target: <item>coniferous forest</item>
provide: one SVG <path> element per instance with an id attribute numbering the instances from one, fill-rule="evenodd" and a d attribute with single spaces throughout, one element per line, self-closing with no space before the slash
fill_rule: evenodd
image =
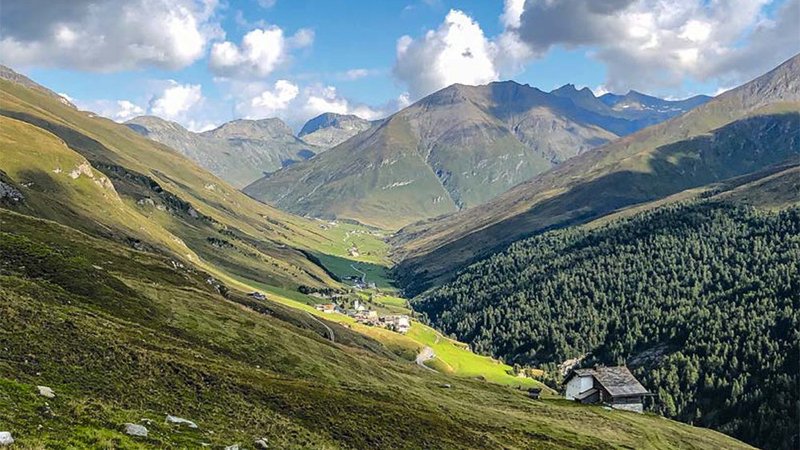
<path id="1" fill-rule="evenodd" d="M 465 269 L 454 281 L 416 299 L 414 309 L 424 313 L 434 325 L 472 345 L 475 351 L 503 358 L 508 362 L 554 368 L 566 359 L 584 356 L 583 365 L 626 363 L 645 386 L 655 394 L 650 409 L 667 416 L 730 434 L 754 445 L 770 449 L 798 449 L 796 426 L 798 422 L 800 367 L 800 207 L 768 213 L 748 207 L 707 200 L 664 207 L 594 229 L 576 228 L 555 231 L 517 242 L 504 251 Z"/>

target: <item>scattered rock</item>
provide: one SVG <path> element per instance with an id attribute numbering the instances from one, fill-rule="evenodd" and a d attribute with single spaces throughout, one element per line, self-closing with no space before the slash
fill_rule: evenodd
<path id="1" fill-rule="evenodd" d="M 440 387 L 443 388 L 450 389 L 452 387 L 451 384 L 447 383 L 443 383 L 445 384 L 441 384 Z"/>
<path id="2" fill-rule="evenodd" d="M 53 390 L 49 387 L 45 386 L 37 386 L 38 391 L 40 395 L 49 398 L 54 398 L 55 394 Z"/>
<path id="3" fill-rule="evenodd" d="M 188 210 L 188 214 L 193 218 L 197 218 L 199 217 L 199 213 L 192 207 L 191 206 Z"/>
<path id="4" fill-rule="evenodd" d="M 198 428 L 197 424 L 190 420 L 178 417 L 177 416 L 167 415 L 165 419 L 167 423 L 170 423 L 182 425 L 186 425 L 190 428 Z"/>
<path id="5" fill-rule="evenodd" d="M 155 202 L 150 198 L 142 198 L 137 201 L 137 205 L 142 206 L 149 206 L 151 207 L 155 206 Z"/>
<path id="6" fill-rule="evenodd" d="M 22 193 L 11 185 L 4 183 L 0 180 L 0 200 L 4 199 L 8 199 L 12 202 L 17 203 L 23 201 L 24 197 Z"/>
<path id="7" fill-rule="evenodd" d="M 70 178 L 75 179 L 79 178 L 81 175 L 85 175 L 90 178 L 95 178 L 90 164 L 87 161 L 75 167 L 69 174 Z"/>
<path id="8" fill-rule="evenodd" d="M 130 423 L 125 423 L 124 426 L 125 427 L 124 432 L 129 435 L 133 436 L 144 437 L 148 437 L 148 431 L 146 427 L 142 425 Z"/>
<path id="9" fill-rule="evenodd" d="M 234 445 L 227 446 L 223 449 L 226 450 L 240 450 L 240 448 L 238 444 L 232 444 Z"/>
<path id="10" fill-rule="evenodd" d="M 0 446 L 4 446 L 13 444 L 14 440 L 10 432 L 9 432 L 3 431 L 5 432 L 0 432 Z"/>
<path id="11" fill-rule="evenodd" d="M 260 449 L 268 449 L 269 447 L 266 439 L 265 438 L 261 438 L 254 441 L 254 444 L 255 448 Z"/>
<path id="12" fill-rule="evenodd" d="M 52 170 L 53 173 L 58 174 L 62 173 L 62 169 L 59 167 L 56 168 Z"/>

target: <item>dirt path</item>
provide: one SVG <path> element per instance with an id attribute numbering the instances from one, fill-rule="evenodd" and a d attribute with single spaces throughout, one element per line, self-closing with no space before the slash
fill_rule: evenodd
<path id="1" fill-rule="evenodd" d="M 316 317 L 312 314 L 307 312 L 308 316 L 313 320 L 322 325 L 327 331 L 329 335 L 329 340 L 330 338 L 331 342 L 335 342 L 335 336 L 333 330 L 325 323 L 321 320 Z"/>
<path id="2" fill-rule="evenodd" d="M 419 353 L 416 358 L 416 364 L 426 369 L 435 372 L 437 371 L 423 364 L 427 361 L 432 359 L 436 356 L 432 348 L 425 346 Z"/>

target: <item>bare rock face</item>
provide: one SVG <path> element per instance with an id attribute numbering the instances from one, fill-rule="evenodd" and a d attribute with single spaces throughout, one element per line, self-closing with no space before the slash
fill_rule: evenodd
<path id="1" fill-rule="evenodd" d="M 19 203 L 23 201 L 24 197 L 22 193 L 18 190 L 12 186 L 1 181 L 0 182 L 0 201 L 4 200 L 13 203 Z"/>

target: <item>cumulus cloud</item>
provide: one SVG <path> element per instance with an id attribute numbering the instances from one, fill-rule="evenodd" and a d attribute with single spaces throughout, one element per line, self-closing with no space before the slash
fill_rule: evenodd
<path id="1" fill-rule="evenodd" d="M 276 26 L 253 29 L 245 35 L 239 45 L 229 41 L 220 42 L 213 45 L 209 59 L 209 67 L 218 76 L 233 78 L 255 78 L 264 77 L 270 74 L 287 61 L 291 50 L 306 47 L 313 43 L 314 35 L 313 31 L 309 29 L 301 29 L 291 36 L 286 38 L 283 30 Z"/>
<path id="2" fill-rule="evenodd" d="M 800 45 L 795 27 L 800 7 L 800 0 L 786 0 L 778 12 L 776 21 L 766 19 L 765 7 L 773 0 L 677 0 L 669 2 L 658 0 L 572 0 L 528 1 L 508 0 L 502 20 L 509 34 L 516 36 L 519 42 L 529 47 L 531 57 L 543 54 L 555 46 L 590 49 L 595 57 L 608 67 L 606 86 L 613 90 L 633 88 L 645 89 L 680 86 L 688 77 L 701 81 L 722 80 L 740 82 L 747 78 L 766 71 L 799 51 Z"/>
<path id="3" fill-rule="evenodd" d="M 416 39 L 406 35 L 399 39 L 396 46 L 396 61 L 393 71 L 395 76 L 407 85 L 411 96 L 417 98 L 454 83 L 473 84 L 482 84 L 496 80 L 500 75 L 496 64 L 497 52 L 497 45 L 488 39 L 478 23 L 462 11 L 451 10 L 437 30 L 428 31 L 423 37 Z"/>
<path id="4" fill-rule="evenodd" d="M 152 114 L 168 120 L 176 120 L 186 115 L 188 111 L 197 106 L 204 100 L 201 87 L 200 85 L 180 84 L 173 80 L 169 80 L 169 85 L 161 94 L 153 98 L 150 103 L 149 110 Z"/>
<path id="5" fill-rule="evenodd" d="M 132 0 L 124 2 L 113 0 L 72 0 L 68 1 L 28 0 L 16 2 L 5 2 L 0 20 L 0 60 L 11 66 L 37 66 L 58 67 L 101 72 L 125 70 L 148 66 L 169 69 L 177 69 L 187 66 L 202 57 L 210 40 L 222 35 L 221 28 L 212 20 L 217 4 L 215 0 Z"/>
<path id="6" fill-rule="evenodd" d="M 271 117 L 287 109 L 292 100 L 296 98 L 300 92 L 298 86 L 286 80 L 278 80 L 271 89 L 265 89 L 259 94 L 253 97 L 250 101 L 250 107 L 249 111 L 250 115 L 256 115 L 262 117 Z"/>
<path id="7" fill-rule="evenodd" d="M 292 127 L 298 127 L 310 119 L 323 113 L 330 112 L 341 114 L 353 114 L 365 119 L 373 120 L 385 117 L 406 105 L 399 99 L 390 101 L 378 106 L 373 106 L 352 100 L 342 95 L 335 86 L 320 84 L 313 84 L 302 86 L 287 80 L 279 80 L 272 84 L 258 81 L 252 82 L 231 82 L 230 91 L 234 94 L 233 99 L 237 116 L 252 119 L 277 117 L 285 121 Z"/>
<path id="8" fill-rule="evenodd" d="M 116 121 L 123 122 L 133 118 L 144 114 L 145 110 L 141 107 L 127 100 L 119 100 L 116 102 L 117 110 L 113 114 L 111 118 Z"/>

